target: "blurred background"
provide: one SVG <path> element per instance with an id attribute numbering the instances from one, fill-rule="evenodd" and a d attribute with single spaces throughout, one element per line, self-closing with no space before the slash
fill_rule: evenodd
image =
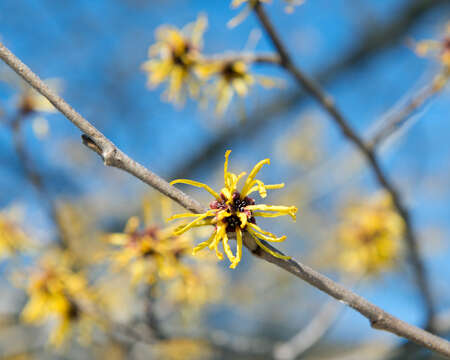
<path id="1" fill-rule="evenodd" d="M 346 204 L 372 198 L 380 189 L 370 169 L 324 111 L 282 70 L 270 64 L 253 64 L 251 72 L 283 80 L 283 86 L 269 89 L 254 85 L 245 99 L 234 99 L 223 116 L 217 116 L 211 106 L 205 109 L 189 98 L 182 107 L 162 100 L 165 84 L 151 91 L 141 66 L 148 58 L 148 47 L 155 42 L 155 31 L 162 23 L 182 27 L 204 13 L 210 22 L 204 36 L 203 52 L 209 55 L 243 51 L 272 52 L 272 46 L 253 15 L 231 30 L 226 23 L 241 10 L 231 9 L 228 1 L 138 0 L 61 1 L 57 0 L 1 0 L 0 5 L 0 40 L 42 78 L 51 80 L 65 99 L 127 154 L 166 179 L 189 178 L 221 188 L 224 152 L 232 148 L 230 167 L 233 172 L 248 171 L 257 161 L 269 157 L 272 164 L 261 171 L 260 178 L 267 183 L 286 182 L 285 189 L 269 192 L 267 203 L 298 206 L 297 221 L 269 219 L 261 223 L 272 232 L 289 236 L 279 249 L 346 285 L 370 301 L 403 320 L 422 327 L 426 322 L 426 310 L 406 254 L 376 274 L 349 275 L 338 260 L 336 246 L 337 230 Z M 149 296 L 146 288 L 129 287 L 122 271 L 114 272 L 98 260 L 108 249 L 100 234 L 122 232 L 130 216 L 142 216 L 142 199 L 148 199 L 156 214 L 161 206 L 155 193 L 138 180 L 121 171 L 105 167 L 97 156 L 81 144 L 79 131 L 60 114 L 34 111 L 21 122 L 19 143 L 13 121 L 24 85 L 2 64 L 0 83 L 1 124 L 0 129 L 0 209 L 33 241 L 35 250 L 1 260 L 0 335 L 0 357 L 6 359 L 97 359 L 191 359 L 212 358 L 237 359 L 290 358 L 279 349 L 317 318 L 323 329 L 312 347 L 298 353 L 298 359 L 432 359 L 432 354 L 390 334 L 371 329 L 368 321 L 357 313 L 332 302 L 325 294 L 272 266 L 253 258 L 246 250 L 237 270 L 230 270 L 226 261 L 214 263 L 215 285 L 211 295 L 201 306 L 156 304 L 151 314 L 157 317 L 164 336 L 152 342 L 128 334 L 106 335 L 115 329 L 99 326 L 88 343 L 80 345 L 75 337 L 58 349 L 47 346 L 49 324 L 24 324 L 20 315 L 31 291 L 14 284 L 28 282 L 29 270 L 64 232 L 68 247 L 89 263 L 89 282 L 112 286 L 110 297 L 122 297 L 114 311 L 119 323 L 129 325 L 145 336 L 136 323 Z M 438 60 L 416 56 L 413 41 L 443 39 L 450 16 L 450 3 L 444 0 L 340 1 L 309 0 L 287 15 L 284 1 L 276 0 L 265 8 L 300 68 L 320 81 L 357 132 L 367 139 L 391 114 L 402 109 L 411 97 L 432 81 L 442 66 Z M 447 86 L 414 112 L 407 124 L 386 140 L 378 150 L 383 168 L 396 185 L 411 214 L 443 336 L 450 335 L 450 205 L 450 92 Z M 206 193 L 181 186 L 205 205 L 211 200 Z M 30 174 L 30 168 L 39 174 L 38 187 Z M 155 302 L 165 298 L 153 294 Z M 77 268 L 86 264 L 76 259 Z"/>

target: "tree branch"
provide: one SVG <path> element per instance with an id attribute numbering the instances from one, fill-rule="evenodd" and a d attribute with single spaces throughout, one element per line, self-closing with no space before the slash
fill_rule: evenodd
<path id="1" fill-rule="evenodd" d="M 289 340 L 276 346 L 273 353 L 275 360 L 292 360 L 297 358 L 303 353 L 309 349 L 322 338 L 325 334 L 336 321 L 336 320 L 343 309 L 343 304 L 338 303 L 333 301 L 329 301 L 324 305 L 308 324 Z"/>
<path id="2" fill-rule="evenodd" d="M 61 98 L 48 88 L 40 78 L 36 75 L 0 42 L 0 58 L 28 83 L 44 96 L 76 126 L 88 136 L 90 141 L 97 146 L 105 165 L 119 168 L 133 175 L 175 201 L 192 212 L 199 213 L 204 211 L 203 207 L 196 201 L 161 178 L 127 156 L 99 131 L 71 107 Z M 450 343 L 446 340 L 405 322 L 393 316 L 356 294 L 314 270 L 294 260 L 281 260 L 255 246 L 254 242 L 245 236 L 245 244 L 254 255 L 279 267 L 289 272 L 329 295 L 355 309 L 369 320 L 373 328 L 390 332 L 398 335 L 446 356 L 450 357 Z M 276 251 L 280 252 L 267 243 L 266 245 Z"/>
<path id="3" fill-rule="evenodd" d="M 320 85 L 303 73 L 294 63 L 291 57 L 267 15 L 261 3 L 257 1 L 254 10 L 262 26 L 268 35 L 279 54 L 281 62 L 280 65 L 294 77 L 300 86 L 313 96 L 331 117 L 340 129 L 345 137 L 355 146 L 366 159 L 373 171 L 379 184 L 391 195 L 395 208 L 403 219 L 405 224 L 405 236 L 416 279 L 417 284 L 421 292 L 427 312 L 427 328 L 433 329 L 433 322 L 435 314 L 434 304 L 430 288 L 426 280 L 426 275 L 425 267 L 419 254 L 418 243 L 417 239 L 412 227 L 411 217 L 407 208 L 403 203 L 399 193 L 392 182 L 388 178 L 383 171 L 378 160 L 375 152 L 354 130 L 335 105 L 333 99 L 321 89 Z"/>
<path id="4" fill-rule="evenodd" d="M 385 48 L 399 41 L 417 20 L 422 15 L 431 9 L 441 6 L 449 5 L 448 0 L 411 0 L 402 10 L 399 16 L 388 23 L 373 26 L 360 40 L 354 49 L 340 59 L 328 65 L 322 70 L 318 71 L 314 76 L 322 85 L 336 79 L 352 66 L 359 65 L 370 57 L 379 53 Z M 236 140 L 242 137 L 256 134 L 258 129 L 262 129 L 274 119 L 279 119 L 280 115 L 289 111 L 295 106 L 300 106 L 307 98 L 303 90 L 299 89 L 291 93 L 284 93 L 271 99 L 268 103 L 260 104 L 248 118 L 245 122 L 237 125 L 232 125 L 204 145 L 202 149 L 178 166 L 173 174 L 173 178 L 184 178 L 209 160 L 223 153 L 226 140 L 232 138 Z"/>

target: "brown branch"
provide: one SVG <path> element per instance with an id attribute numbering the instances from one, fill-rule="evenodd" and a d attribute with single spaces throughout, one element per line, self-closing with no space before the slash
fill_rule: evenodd
<path id="1" fill-rule="evenodd" d="M 417 284 L 421 292 L 427 312 L 427 328 L 432 329 L 435 312 L 433 300 L 430 288 L 426 279 L 426 275 L 425 267 L 420 256 L 418 246 L 418 242 L 412 226 L 410 215 L 402 200 L 398 191 L 382 170 L 381 166 L 373 149 L 368 145 L 364 141 L 354 130 L 335 105 L 333 99 L 321 89 L 318 83 L 308 77 L 296 66 L 287 50 L 264 10 L 262 4 L 258 2 L 255 6 L 254 10 L 260 22 L 280 55 L 281 65 L 285 70 L 289 72 L 304 89 L 315 98 L 336 123 L 346 138 L 356 146 L 360 152 L 366 159 L 373 171 L 379 184 L 391 195 L 394 205 L 398 212 L 405 222 L 405 236 Z"/>
<path id="2" fill-rule="evenodd" d="M 195 212 L 202 212 L 203 208 L 199 203 L 176 188 L 171 186 L 161 178 L 137 162 L 130 158 L 119 149 L 108 139 L 54 92 L 36 75 L 0 42 L 0 58 L 28 83 L 45 97 L 63 114 L 77 127 L 84 133 L 83 142 L 96 151 L 102 158 L 105 165 L 118 168 L 130 173 L 147 184 L 151 186 L 189 210 Z"/>
<path id="3" fill-rule="evenodd" d="M 87 135 L 100 151 L 105 165 L 119 168 L 128 172 L 180 204 L 187 209 L 196 213 L 204 212 L 204 208 L 196 201 L 181 191 L 173 187 L 164 180 L 127 156 L 99 131 L 46 86 L 40 78 L 36 75 L 0 42 L 0 58 L 28 83 L 44 96 L 76 126 Z M 391 315 L 363 298 L 312 269 L 294 260 L 281 260 L 255 246 L 253 241 L 245 235 L 245 244 L 254 255 L 279 267 L 289 272 L 356 310 L 369 320 L 373 328 L 391 332 L 437 352 L 450 357 L 450 343 L 446 340 L 405 322 Z M 273 251 L 279 251 L 267 244 Z"/>
<path id="4" fill-rule="evenodd" d="M 206 62 L 227 62 L 242 61 L 247 63 L 270 64 L 280 64 L 280 59 L 278 54 L 269 53 L 265 54 L 263 53 L 259 54 L 255 54 L 250 52 L 245 52 L 241 53 L 233 53 L 217 54 L 209 56 L 204 57 L 202 60 Z"/>

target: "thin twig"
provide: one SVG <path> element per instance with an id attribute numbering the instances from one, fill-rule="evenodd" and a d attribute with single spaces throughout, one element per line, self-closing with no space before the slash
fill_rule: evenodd
<path id="1" fill-rule="evenodd" d="M 26 178 L 30 184 L 34 187 L 42 202 L 46 208 L 53 223 L 58 232 L 59 244 L 62 248 L 66 248 L 68 244 L 65 241 L 64 231 L 61 224 L 58 214 L 57 205 L 46 187 L 43 176 L 42 176 L 34 165 L 29 153 L 26 148 L 24 140 L 24 135 L 22 129 L 22 124 L 25 119 L 23 113 L 19 112 L 12 122 L 10 123 L 15 151 L 22 167 Z"/>
<path id="2" fill-rule="evenodd" d="M 329 301 L 322 306 L 319 311 L 307 325 L 303 328 L 293 337 L 290 340 L 276 346 L 274 350 L 274 358 L 277 360 L 292 360 L 297 358 L 301 354 L 309 349 L 321 339 L 334 323 L 344 308 L 343 304 L 333 301 Z"/>
<path id="3" fill-rule="evenodd" d="M 261 53 L 262 54 L 256 54 L 249 52 L 244 52 L 242 53 L 234 53 L 216 54 L 209 56 L 204 57 L 202 60 L 205 62 L 229 62 L 242 61 L 247 63 L 270 64 L 280 64 L 280 58 L 277 54 L 269 53 L 265 54 Z"/>
<path id="4" fill-rule="evenodd" d="M 161 178 L 137 162 L 130 158 L 119 149 L 108 139 L 54 92 L 36 75 L 0 42 L 0 56 L 11 68 L 34 88 L 40 92 L 45 97 L 63 114 L 77 127 L 83 132 L 83 143 L 99 154 L 102 158 L 105 165 L 113 167 L 119 168 L 130 173 L 147 184 L 151 186 L 189 210 L 198 213 L 203 212 L 203 208 L 199 203 L 176 188 L 171 186 Z"/>
<path id="5" fill-rule="evenodd" d="M 346 138 L 355 145 L 366 159 L 374 172 L 376 178 L 379 183 L 391 196 L 395 207 L 405 223 L 405 236 L 417 283 L 423 298 L 427 313 L 427 328 L 433 329 L 433 322 L 435 313 L 434 304 L 430 288 L 425 275 L 425 267 L 420 256 L 417 239 L 413 229 L 409 212 L 403 203 L 399 193 L 392 182 L 388 178 L 383 171 L 375 153 L 354 130 L 335 105 L 333 99 L 321 89 L 318 83 L 306 76 L 295 64 L 268 17 L 261 3 L 257 2 L 254 8 L 254 10 L 263 28 L 264 28 L 278 52 L 281 59 L 281 66 L 292 75 L 301 86 L 316 99 L 332 118 L 336 123 Z"/>
<path id="6" fill-rule="evenodd" d="M 105 165 L 119 168 L 133 175 L 175 201 L 192 212 L 199 213 L 204 211 L 203 207 L 196 201 L 161 178 L 130 158 L 117 148 L 114 144 L 63 100 L 47 87 L 43 81 L 35 74 L 0 42 L 0 58 L 36 90 L 44 96 L 76 126 L 87 135 L 86 139 L 96 145 L 98 152 L 102 155 Z M 398 335 L 446 356 L 450 357 L 450 342 L 417 327 L 409 324 L 393 316 L 356 294 L 314 270 L 294 260 L 281 260 L 255 246 L 254 242 L 249 240 L 248 236 L 244 237 L 246 246 L 254 255 L 279 267 L 289 272 L 356 310 L 369 320 L 373 328 L 390 332 Z M 276 251 L 269 243 L 265 245 Z"/>
<path id="7" fill-rule="evenodd" d="M 398 110 L 392 116 L 388 116 L 386 123 L 376 132 L 372 136 L 368 143 L 368 147 L 373 149 L 404 126 L 414 112 L 421 107 L 440 90 L 432 83 L 427 85 L 411 97 L 404 107 Z"/>

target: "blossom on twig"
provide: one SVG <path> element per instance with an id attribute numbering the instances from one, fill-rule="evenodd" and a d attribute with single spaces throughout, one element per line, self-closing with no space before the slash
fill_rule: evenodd
<path id="1" fill-rule="evenodd" d="M 191 217 L 196 218 L 188 224 L 180 226 L 175 230 L 175 234 L 180 235 L 192 228 L 207 225 L 214 225 L 214 231 L 208 240 L 197 245 L 193 250 L 193 254 L 207 247 L 214 249 L 218 258 L 223 260 L 223 255 L 218 247 L 222 241 L 224 250 L 231 263 L 230 268 L 235 268 L 241 259 L 243 243 L 243 231 L 247 232 L 252 236 L 259 247 L 276 257 L 289 260 L 289 257 L 278 254 L 263 244 L 261 240 L 272 242 L 283 242 L 287 236 L 278 237 L 271 233 L 260 228 L 256 223 L 255 217 L 274 217 L 289 215 L 295 220 L 297 210 L 296 206 L 276 206 L 261 204 L 257 205 L 253 199 L 248 196 L 257 191 L 262 198 L 266 198 L 268 189 L 279 189 L 284 187 L 284 183 L 271 185 L 267 185 L 255 178 L 264 164 L 269 164 L 271 160 L 265 159 L 256 164 L 246 179 L 244 185 L 240 191 L 237 190 L 238 183 L 247 174 L 243 172 L 238 175 L 228 171 L 228 160 L 231 150 L 225 152 L 224 177 L 225 187 L 218 193 L 205 184 L 191 180 L 183 179 L 174 180 L 170 184 L 183 183 L 202 188 L 207 191 L 216 199 L 210 203 L 210 209 L 202 214 L 185 213 L 172 216 L 169 220 Z M 236 256 L 231 251 L 228 234 L 233 232 L 236 234 L 237 244 Z"/>

